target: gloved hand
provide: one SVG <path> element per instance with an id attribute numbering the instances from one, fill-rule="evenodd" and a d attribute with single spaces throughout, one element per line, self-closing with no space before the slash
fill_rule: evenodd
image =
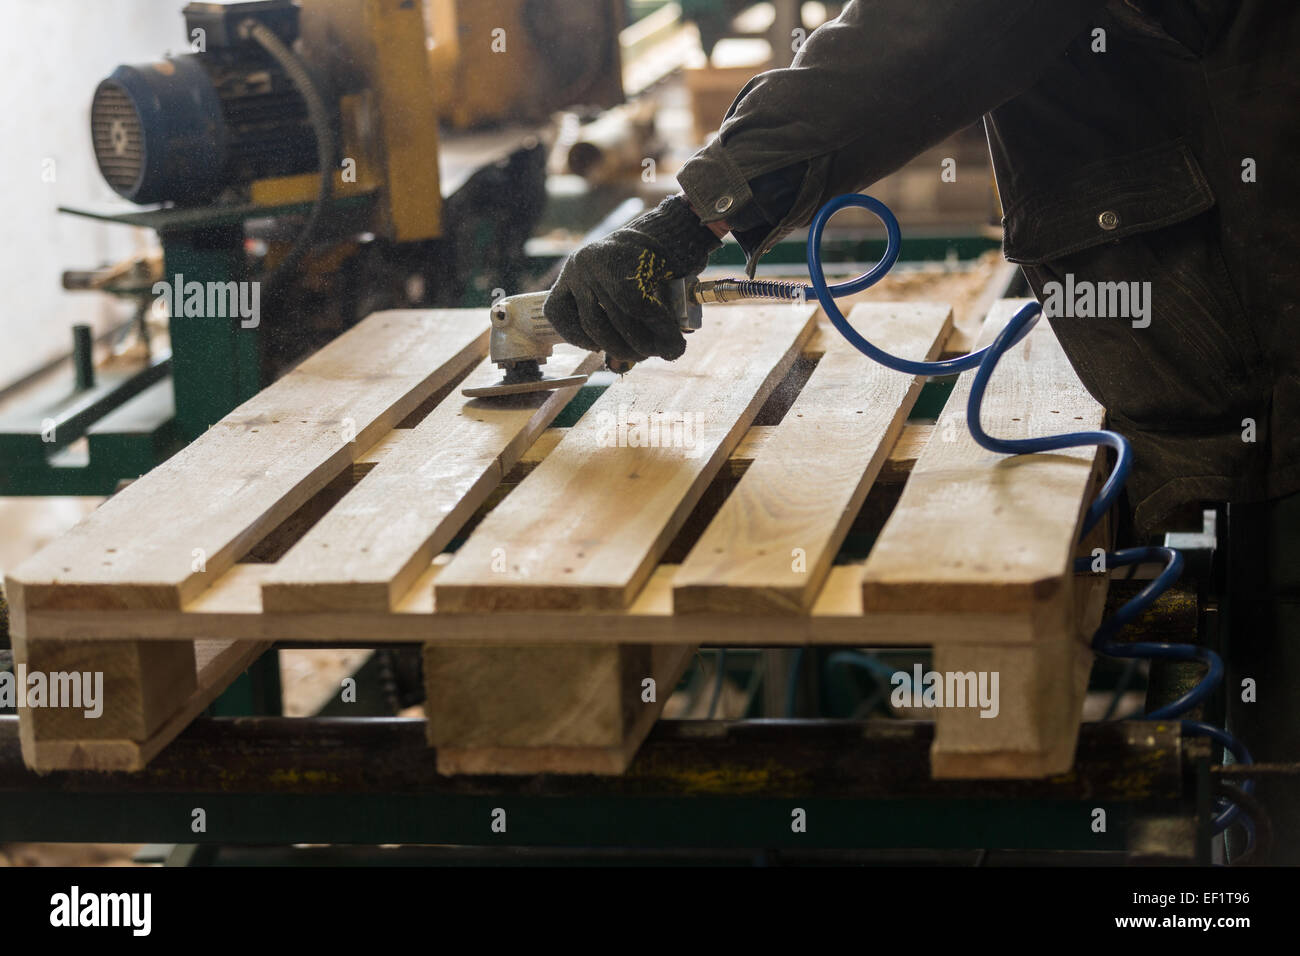
<path id="1" fill-rule="evenodd" d="M 637 362 L 654 355 L 671 360 L 683 355 L 686 341 L 679 327 L 680 318 L 668 305 L 662 286 L 671 279 L 696 276 L 706 267 L 709 254 L 722 244 L 712 230 L 703 225 L 682 196 L 666 198 L 659 206 L 605 238 L 592 242 L 570 255 L 544 306 L 545 318 L 562 337 L 581 348 L 604 351 L 613 358 Z"/>

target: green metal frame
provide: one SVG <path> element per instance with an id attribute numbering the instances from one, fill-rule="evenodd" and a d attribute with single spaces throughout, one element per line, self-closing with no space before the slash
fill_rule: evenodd
<path id="1" fill-rule="evenodd" d="M 61 382 L 40 390 L 19 409 L 0 417 L 0 458 L 6 465 L 0 476 L 0 495 L 111 495 L 123 480 L 134 479 L 157 465 L 266 385 L 261 368 L 262 328 L 242 328 L 238 319 L 213 321 L 173 316 L 169 322 L 171 352 L 131 371 L 100 371 L 98 381 L 88 389 Z M 104 222 L 154 229 L 163 243 L 165 278 L 183 275 L 186 281 L 221 282 L 244 279 L 243 223 L 250 219 L 304 213 L 311 203 L 291 203 L 267 208 L 245 204 L 190 208 L 149 208 L 120 212 L 61 207 L 59 211 Z M 365 195 L 336 199 L 331 208 L 341 212 L 366 210 L 373 198 Z M 152 293 L 148 288 L 113 288 L 115 294 L 138 298 Z M 67 447 L 82 437 L 88 438 L 89 454 L 70 452 Z"/>
<path id="2" fill-rule="evenodd" d="M 0 475 L 0 495 L 112 495 L 122 479 L 135 478 L 158 463 L 141 450 L 155 449 L 164 457 L 176 449 L 175 437 L 168 424 L 173 416 L 169 406 L 151 414 L 158 404 L 158 386 L 169 392 L 167 384 L 171 358 L 164 356 L 132 372 L 101 372 L 96 383 L 88 389 L 78 389 L 67 381 L 40 390 L 24 406 L 0 418 L 0 458 L 5 466 Z M 69 446 L 81 437 L 87 437 L 91 456 L 77 455 Z"/>
<path id="3" fill-rule="evenodd" d="M 1174 723 L 1085 724 L 1073 773 L 1036 781 L 934 781 L 928 774 L 933 725 L 904 721 L 660 721 L 625 775 L 610 777 L 451 777 L 438 775 L 421 720 L 252 718 L 198 721 L 139 774 L 62 772 L 38 775 L 23 769 L 14 718 L 0 718 L 0 840 L 26 840 L 191 843 L 421 843 L 475 846 L 749 848 L 969 848 L 1123 851 L 1130 845 L 1130 825 L 1144 817 L 1208 814 L 1208 793 L 1198 802 L 1197 776 Z M 207 830 L 196 834 L 190 829 L 195 807 L 206 811 Z M 496 808 L 506 810 L 506 833 L 490 828 Z M 1107 810 L 1106 830 L 1095 833 L 1092 824 L 1097 807 Z M 795 807 L 807 812 L 806 832 L 791 827 Z"/>

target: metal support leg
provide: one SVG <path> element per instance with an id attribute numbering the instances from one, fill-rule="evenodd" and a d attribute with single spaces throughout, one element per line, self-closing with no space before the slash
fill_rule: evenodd
<path id="1" fill-rule="evenodd" d="M 1226 695 L 1229 729 L 1247 744 L 1257 761 L 1295 761 L 1300 759 L 1300 593 L 1300 493 L 1274 501 L 1252 505 L 1230 505 L 1228 512 L 1228 560 Z M 1274 848 L 1268 863 L 1300 864 L 1300 775 L 1262 777 L 1257 783 L 1257 794 L 1273 821 Z M 1229 850 L 1244 849 L 1234 836 Z"/>

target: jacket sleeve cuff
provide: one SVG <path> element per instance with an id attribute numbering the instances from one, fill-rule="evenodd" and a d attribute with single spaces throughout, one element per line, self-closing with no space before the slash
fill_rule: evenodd
<path id="1" fill-rule="evenodd" d="M 753 198 L 747 179 L 722 146 L 720 140 L 716 139 L 693 156 L 677 175 L 678 184 L 704 224 L 726 219 L 749 204 Z"/>

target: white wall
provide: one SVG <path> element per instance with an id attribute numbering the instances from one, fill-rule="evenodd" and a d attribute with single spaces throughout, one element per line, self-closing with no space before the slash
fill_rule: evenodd
<path id="1" fill-rule="evenodd" d="M 123 258 L 146 246 L 151 233 L 57 213 L 58 204 L 103 206 L 117 197 L 103 181 L 95 164 L 89 136 L 89 106 L 96 84 L 120 63 L 148 61 L 185 48 L 184 22 L 179 14 L 185 0 L 3 0 L 0 34 L 0 313 L 0 387 L 70 349 L 70 325 L 83 321 L 102 327 L 113 315 L 107 297 L 97 293 L 66 293 L 59 286 L 64 268 L 90 268 Z M 42 181 L 46 159 L 54 159 L 55 182 Z"/>

